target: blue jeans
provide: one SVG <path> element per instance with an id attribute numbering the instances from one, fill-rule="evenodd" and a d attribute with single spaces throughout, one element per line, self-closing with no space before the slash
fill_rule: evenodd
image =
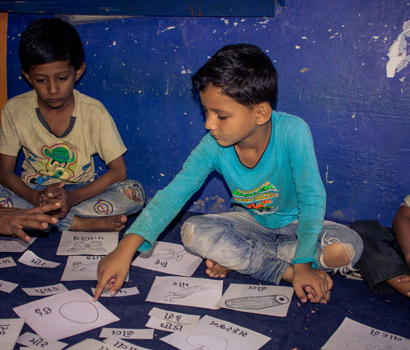
<path id="1" fill-rule="evenodd" d="M 295 254 L 297 243 L 297 221 L 282 228 L 271 229 L 263 226 L 256 221 L 252 215 L 243 210 L 236 210 L 232 212 L 220 214 L 210 214 L 194 216 L 185 221 L 181 230 L 181 239 L 186 249 L 190 252 L 203 258 L 210 259 L 229 269 L 244 274 L 250 275 L 256 279 L 279 284 L 283 275 L 290 265 Z M 345 273 L 352 269 L 359 259 L 363 249 L 363 242 L 357 233 L 346 226 L 329 221 L 324 221 L 323 229 L 318 238 L 317 245 L 317 260 L 319 264 L 319 268 L 328 271 Z M 323 259 L 323 250 L 328 244 L 342 243 L 352 261 L 346 266 L 338 268 L 330 268 L 325 265 Z"/>
<path id="2" fill-rule="evenodd" d="M 141 211 L 145 202 L 145 193 L 141 184 L 134 180 L 124 180 L 126 181 L 114 183 L 110 186 L 101 194 L 84 201 L 72 207 L 65 217 L 59 220 L 56 226 L 59 231 L 69 230 L 73 222 L 75 216 L 82 217 L 88 217 L 111 216 L 122 214 L 127 216 Z M 4 186 L 0 186 L 0 205 L 4 207 L 11 207 L 27 209 L 33 208 L 32 204 L 11 191 Z M 65 185 L 63 189 L 70 191 L 84 187 L 88 183 L 78 183 L 80 184 Z M 128 189 L 134 189 L 136 200 L 131 200 L 125 194 Z M 42 190 L 48 186 L 42 185 L 29 184 L 28 186 L 39 191 Z"/>

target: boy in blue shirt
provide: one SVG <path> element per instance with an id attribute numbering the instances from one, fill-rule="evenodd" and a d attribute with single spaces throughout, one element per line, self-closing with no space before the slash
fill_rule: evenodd
<path id="1" fill-rule="evenodd" d="M 187 159 L 182 170 L 166 188 L 159 191 L 128 230 L 116 249 L 100 262 L 98 273 L 99 279 L 94 298 L 98 299 L 103 289 L 108 287 L 113 295 L 120 289 L 128 272 L 131 261 L 136 251 L 146 251 L 150 249 L 161 232 L 177 214 L 186 202 L 202 185 L 209 174 L 215 170 L 222 174 L 232 194 L 233 211 L 228 213 L 192 216 L 184 224 L 181 230 L 182 242 L 187 250 L 206 259 L 207 273 L 210 277 L 224 277 L 231 270 L 250 275 L 261 280 L 278 284 L 282 280 L 292 283 L 296 294 L 302 302 L 326 303 L 329 299 L 333 281 L 325 271 L 345 271 L 352 268 L 359 258 L 363 249 L 361 239 L 353 230 L 334 222 L 324 222 L 325 206 L 325 193 L 318 169 L 309 127 L 300 118 L 273 110 L 277 93 L 277 73 L 269 57 L 254 45 L 239 44 L 226 46 L 217 52 L 192 78 L 194 87 L 199 93 L 206 117 L 205 126 L 209 131 Z"/>
<path id="2" fill-rule="evenodd" d="M 60 230 L 85 231 L 119 231 L 123 229 L 127 220 L 127 216 L 141 210 L 145 201 L 145 194 L 141 184 L 134 180 L 128 180 L 126 168 L 123 157 L 126 148 L 110 115 L 102 103 L 74 89 L 75 84 L 85 72 L 84 49 L 78 33 L 72 25 L 56 18 L 42 18 L 32 22 L 22 34 L 19 46 L 19 53 L 23 77 L 32 85 L 33 90 L 10 99 L 3 108 L 0 132 L 0 205 L 7 208 L 18 208 L 29 209 L 46 204 L 54 204 L 59 203 L 60 207 L 51 213 L 59 219 L 55 226 Z M 96 179 L 93 157 L 97 153 L 107 166 L 108 170 Z M 15 174 L 17 157 L 20 150 L 24 153 L 23 171 L 20 177 Z"/>

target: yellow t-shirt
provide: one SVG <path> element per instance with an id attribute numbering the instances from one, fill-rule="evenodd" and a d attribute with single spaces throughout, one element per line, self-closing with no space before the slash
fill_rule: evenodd
<path id="1" fill-rule="evenodd" d="M 98 154 L 106 164 L 122 155 L 127 150 L 112 118 L 101 102 L 74 90 L 75 107 L 72 116 L 72 129 L 65 135 L 58 137 L 48 130 L 47 125 L 37 113 L 39 113 L 36 92 L 33 90 L 17 96 L 9 100 L 5 105 L 2 112 L 2 119 L 0 131 L 0 153 L 16 157 L 21 148 L 25 156 L 21 178 L 26 183 L 50 185 L 58 182 L 73 183 L 86 182 L 94 179 L 95 172 L 94 168 L 93 155 Z"/>

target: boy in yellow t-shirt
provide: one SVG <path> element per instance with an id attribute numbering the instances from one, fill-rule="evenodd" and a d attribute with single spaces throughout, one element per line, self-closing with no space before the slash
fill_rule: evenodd
<path id="1" fill-rule="evenodd" d="M 128 215 L 141 211 L 145 201 L 145 195 L 142 185 L 134 180 L 127 180 L 127 174 L 123 156 L 126 148 L 109 113 L 100 102 L 75 90 L 74 87 L 85 71 L 84 50 L 78 33 L 72 25 L 56 18 L 42 18 L 31 23 L 22 34 L 19 47 L 19 53 L 23 75 L 34 89 L 10 99 L 3 108 L 0 135 L 0 170 L 2 174 L 0 181 L 0 203 L 3 207 L 28 208 L 45 204 L 60 203 L 61 207 L 52 213 L 60 219 L 56 225 L 59 230 L 96 231 L 118 231 L 123 229 Z M 101 176 L 94 179 L 95 172 L 93 158 L 96 153 L 106 163 L 108 170 Z M 14 171 L 20 148 L 24 153 L 23 170 L 19 178 Z"/>

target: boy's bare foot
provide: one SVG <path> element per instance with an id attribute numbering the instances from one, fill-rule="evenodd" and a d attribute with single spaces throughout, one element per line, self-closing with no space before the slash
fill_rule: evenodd
<path id="1" fill-rule="evenodd" d="M 75 216 L 71 227 L 70 228 L 71 231 L 99 231 L 103 232 L 112 231 L 120 231 L 124 228 L 127 221 L 127 215 L 114 215 L 116 216 L 92 217 L 81 217 Z"/>
<path id="2" fill-rule="evenodd" d="M 214 262 L 213 260 L 207 259 L 206 262 L 206 268 L 207 266 L 206 272 L 210 277 L 219 278 L 225 278 L 230 271 L 231 273 L 231 270 L 219 264 Z"/>

